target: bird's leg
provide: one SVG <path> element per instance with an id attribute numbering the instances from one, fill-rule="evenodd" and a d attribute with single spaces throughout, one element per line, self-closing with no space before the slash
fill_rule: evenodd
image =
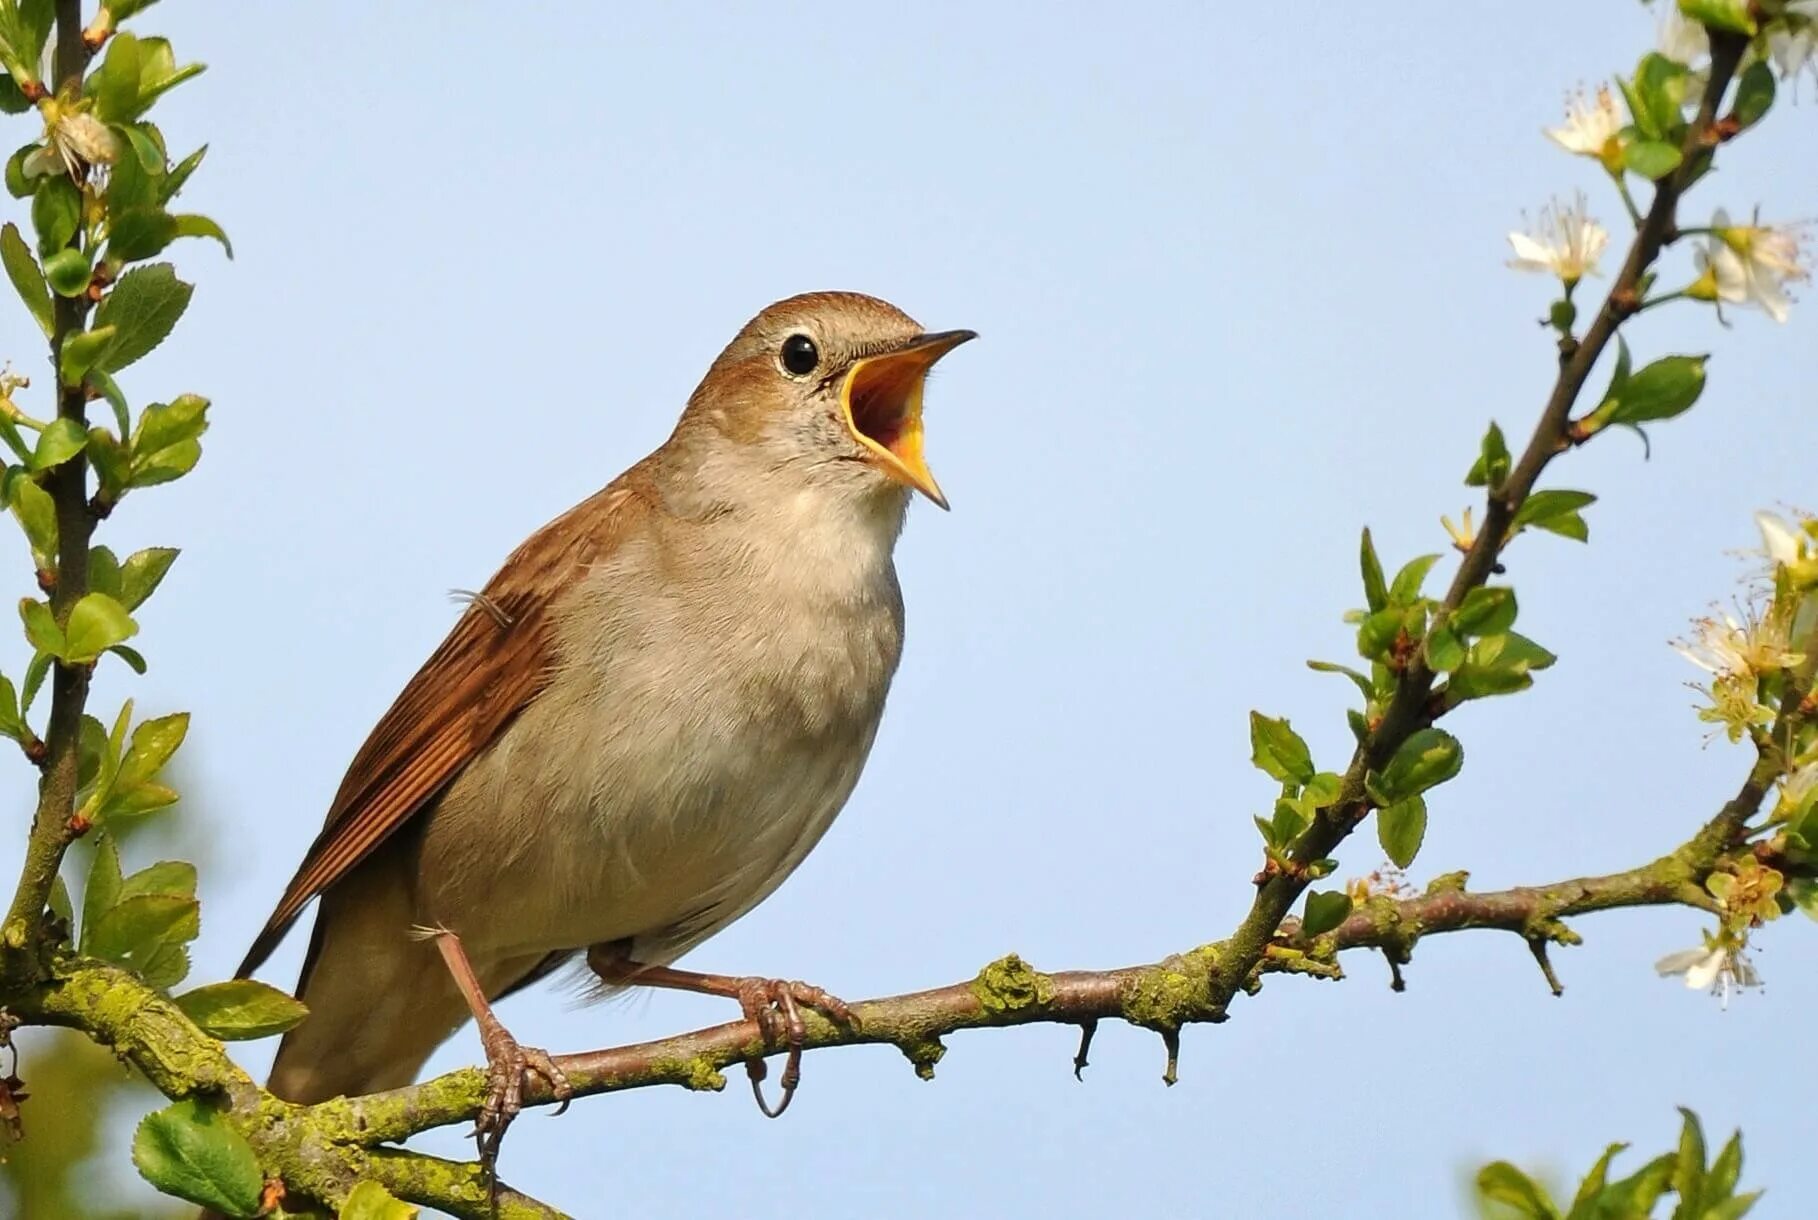
<path id="1" fill-rule="evenodd" d="M 572 1090 L 564 1074 L 544 1050 L 520 1045 L 496 1016 L 455 932 L 439 928 L 433 936 L 445 963 L 477 1023 L 488 1065 L 488 1093 L 474 1131 L 481 1162 L 492 1176 L 503 1135 L 522 1108 L 522 1088 L 527 1075 L 533 1072 L 545 1080 L 561 1103 L 556 1114 L 566 1109 Z"/>
<path id="2" fill-rule="evenodd" d="M 613 985 L 632 984 L 687 991 L 736 999 L 746 1019 L 756 1023 L 767 1044 L 783 1043 L 788 1053 L 781 1079 L 782 1098 L 774 1108 L 767 1103 L 761 1087 L 766 1071 L 762 1059 L 748 1060 L 746 1067 L 759 1108 L 768 1117 L 777 1118 L 788 1108 L 800 1079 L 800 1064 L 806 1032 L 799 1008 L 805 1004 L 839 1024 L 856 1028 L 857 1022 L 847 1003 L 823 989 L 802 982 L 751 976 L 731 976 L 640 964 L 629 957 L 623 942 L 590 947 L 587 957 L 588 965 L 603 982 Z"/>

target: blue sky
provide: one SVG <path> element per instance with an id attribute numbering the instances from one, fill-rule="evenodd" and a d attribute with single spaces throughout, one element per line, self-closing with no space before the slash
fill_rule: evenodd
<path id="1" fill-rule="evenodd" d="M 1011 949 L 1046 969 L 1141 962 L 1224 935 L 1247 908 L 1269 783 L 1248 765 L 1248 709 L 1290 715 L 1327 767 L 1346 757 L 1345 685 L 1301 666 L 1349 653 L 1357 529 L 1368 522 L 1391 562 L 1444 547 L 1437 517 L 1473 501 L 1459 481 L 1489 417 L 1525 436 L 1551 380 L 1544 281 L 1505 270 L 1505 231 L 1556 193 L 1583 187 L 1613 229 L 1622 211 L 1595 171 L 1542 139 L 1568 87 L 1630 66 L 1653 34 L 1634 2 L 1368 6 L 1038 5 L 252 5 L 169 0 L 138 23 L 211 67 L 162 109 L 173 145 L 212 144 L 185 200 L 228 227 L 238 261 L 195 243 L 177 254 L 200 288 L 179 333 L 125 379 L 135 402 L 195 389 L 216 400 L 205 460 L 192 480 L 131 499 L 105 530 L 115 549 L 178 543 L 185 554 L 141 620 L 152 675 L 129 686 L 145 710 L 192 709 L 188 765 L 213 834 L 196 979 L 226 976 L 305 847 L 353 749 L 457 613 L 444 591 L 481 584 L 512 544 L 659 443 L 710 358 L 758 307 L 799 290 L 846 287 L 888 297 L 932 328 L 974 327 L 983 337 L 943 364 L 929 393 L 928 454 L 955 511 L 915 510 L 898 554 L 909 614 L 907 653 L 866 779 L 826 841 L 776 897 L 688 960 L 699 968 L 804 977 L 854 999 L 958 980 Z M 1283 978 L 1185 1039 L 1179 1086 L 1165 1090 L 1154 1035 L 1106 1026 L 1083 1085 L 1071 1077 L 1072 1031 L 1047 1028 L 957 1036 L 931 1085 L 887 1047 L 814 1055 L 788 1118 L 763 1121 L 738 1082 L 722 1096 L 651 1090 L 523 1119 L 506 1145 L 505 1176 L 576 1214 L 732 1215 L 810 1198 L 837 1214 L 1451 1215 L 1460 1167 L 1494 1156 L 1578 1169 L 1612 1139 L 1666 1147 L 1682 1103 L 1748 1135 L 1746 1179 L 1789 1199 L 1818 1188 L 1803 1097 L 1745 1074 L 1806 1026 L 1818 995 L 1818 927 L 1785 920 L 1758 938 L 1766 990 L 1720 1007 L 1652 974 L 1657 955 L 1698 942 L 1692 913 L 1649 911 L 1586 919 L 1553 1000 L 1516 937 L 1477 933 L 1422 944 L 1402 996 L 1368 957 L 1339 985 Z M 1631 328 L 1636 355 L 1713 351 L 1705 400 L 1642 448 L 1615 435 L 1559 463 L 1552 483 L 1595 490 L 1591 546 L 1524 538 L 1510 555 L 1525 630 L 1562 657 L 1533 692 L 1457 715 L 1467 767 L 1439 793 L 1416 879 L 1464 867 L 1486 888 L 1622 869 L 1671 848 L 1738 786 L 1746 758 L 1703 738 L 1670 636 L 1737 585 L 1757 506 L 1818 503 L 1811 481 L 1818 312 L 1810 302 L 1784 327 L 1745 313 L 1726 331 L 1701 307 L 1666 309 Z M 1812 83 L 1730 150 L 1689 208 L 1818 215 Z M 504 1007 L 523 1040 L 566 1051 L 727 1020 L 725 1003 L 669 994 L 591 1009 L 547 988 Z M 15 765 L 0 780 L 15 830 L 0 847 L 16 857 L 29 776 Z M 5 351 L 28 354 L 34 332 L 20 310 L 0 316 Z M 478 1058 L 471 1029 L 437 1055 L 438 1071 Z M 1380 862 L 1364 835 L 1341 854 L 1347 875 Z M 287 985 L 303 948 L 299 933 L 264 976 Z M 104 708 L 130 690 L 120 671 L 98 685 Z M 421 1146 L 460 1155 L 454 1130 Z"/>

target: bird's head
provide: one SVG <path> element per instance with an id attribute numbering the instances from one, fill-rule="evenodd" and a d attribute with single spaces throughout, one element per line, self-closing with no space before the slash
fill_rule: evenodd
<path id="1" fill-rule="evenodd" d="M 900 497 L 913 488 L 944 509 L 947 503 L 924 459 L 922 403 L 925 376 L 942 355 L 976 335 L 965 329 L 930 333 L 890 303 L 862 294 L 828 292 L 796 296 L 770 306 L 749 322 L 719 356 L 690 400 L 682 427 L 708 430 L 736 446 L 766 474 L 860 496 L 888 493 Z"/>

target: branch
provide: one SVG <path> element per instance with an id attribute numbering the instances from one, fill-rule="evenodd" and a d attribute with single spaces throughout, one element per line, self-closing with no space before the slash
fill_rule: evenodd
<path id="1" fill-rule="evenodd" d="M 23 980 L 42 970 L 34 933 L 46 910 L 50 891 L 66 849 L 81 831 L 72 821 L 78 784 L 80 732 L 92 666 L 58 663 L 53 667 L 51 708 L 47 724 L 38 799 L 21 873 L 0 938 L 0 977 Z M 53 502 L 58 531 L 58 555 L 50 606 L 59 623 L 66 622 L 69 609 L 87 590 L 89 545 L 95 521 L 87 505 L 87 459 L 81 452 L 48 471 L 44 485 Z M 52 374 L 56 378 L 58 415 L 86 426 L 87 395 L 83 387 L 64 385 L 59 361 L 66 337 L 81 332 L 90 303 L 87 296 L 55 296 L 50 356 Z M 90 52 L 82 40 L 81 0 L 56 0 L 55 87 L 78 86 Z M 79 226 L 69 245 L 78 247 L 84 238 Z"/>

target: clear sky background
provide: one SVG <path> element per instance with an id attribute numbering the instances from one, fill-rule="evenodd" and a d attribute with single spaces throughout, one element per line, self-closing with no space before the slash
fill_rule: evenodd
<path id="1" fill-rule="evenodd" d="M 174 146 L 212 145 L 184 201 L 225 223 L 239 259 L 194 242 L 174 252 L 199 291 L 177 336 L 123 379 L 135 402 L 197 389 L 217 403 L 197 475 L 129 501 L 104 534 L 117 549 L 179 543 L 185 555 L 141 618 L 150 677 L 106 676 L 98 701 L 195 712 L 187 767 L 212 830 L 196 981 L 226 976 L 302 853 L 363 734 L 456 617 L 445 590 L 479 586 L 516 541 L 658 444 L 711 357 L 757 308 L 800 290 L 847 287 L 886 296 L 932 328 L 975 327 L 983 338 L 943 363 L 929 395 L 929 453 L 955 511 L 914 510 L 898 555 L 909 615 L 907 653 L 866 779 L 828 839 L 776 897 L 688 960 L 701 968 L 806 978 L 854 999 L 956 981 L 1012 949 L 1045 969 L 1138 963 L 1227 934 L 1248 906 L 1270 783 L 1248 765 L 1247 710 L 1290 715 L 1327 767 L 1342 768 L 1350 687 L 1301 665 L 1350 655 L 1357 529 L 1368 522 L 1391 563 L 1445 546 L 1437 519 L 1476 499 L 1459 482 L 1489 417 L 1525 437 L 1552 377 L 1544 281 L 1505 270 L 1505 232 L 1554 193 L 1584 187 L 1621 242 L 1621 209 L 1594 169 L 1543 140 L 1567 87 L 1628 67 L 1653 38 L 1651 15 L 1632 2 L 1366 6 L 238 4 L 169 0 L 136 24 L 211 67 L 159 111 Z M 1656 956 L 1697 943 L 1702 920 L 1683 910 L 1587 918 L 1554 1000 L 1515 936 L 1455 935 L 1423 943 L 1398 997 L 1379 958 L 1356 957 L 1342 985 L 1278 978 L 1221 1026 L 1186 1031 L 1179 1086 L 1164 1089 L 1156 1036 L 1107 1024 L 1083 1084 L 1072 1079 L 1073 1030 L 1049 1027 L 956 1036 L 931 1085 L 887 1047 L 815 1054 L 787 1119 L 762 1120 L 737 1074 L 725 1095 L 652 1090 L 524 1117 L 505 1147 L 506 1178 L 578 1215 L 728 1216 L 802 1206 L 833 1214 L 1454 1215 L 1461 1167 L 1497 1156 L 1578 1171 L 1611 1139 L 1637 1142 L 1629 1166 L 1671 1142 L 1681 1103 L 1747 1135 L 1746 1181 L 1773 1188 L 1759 1215 L 1788 1216 L 1818 1185 L 1805 1091 L 1771 1069 L 1783 1040 L 1805 1045 L 1818 992 L 1818 927 L 1786 919 L 1757 938 L 1766 991 L 1720 1006 L 1653 974 Z M 1637 356 L 1712 350 L 1711 390 L 1687 418 L 1655 430 L 1652 460 L 1620 434 L 1560 461 L 1549 482 L 1596 491 L 1591 546 L 1524 538 L 1510 556 L 1526 631 L 1561 655 L 1533 692 L 1458 714 L 1466 770 L 1438 793 L 1416 880 L 1463 867 L 1485 888 L 1626 868 L 1674 846 L 1739 785 L 1744 752 L 1701 743 L 1686 663 L 1666 647 L 1689 618 L 1736 591 L 1757 506 L 1817 503 L 1818 301 L 1781 326 L 1746 312 L 1726 332 L 1703 307 L 1666 309 L 1631 328 Z M 1818 107 L 1806 96 L 1725 154 L 1688 209 L 1818 215 Z M 668 994 L 592 1009 L 547 986 L 504 1007 L 523 1040 L 563 1051 L 646 1038 L 731 1018 L 725 1002 Z M 0 865 L 14 873 L 30 776 L 6 767 Z M 35 351 L 35 332 L 20 309 L 0 311 L 5 352 Z M 471 1027 L 433 1060 L 437 1071 L 478 1059 Z M 264 976 L 288 986 L 306 939 L 299 931 Z M 1346 875 L 1380 862 L 1367 834 L 1341 853 Z M 11 554 L 11 595 L 27 592 L 23 553 Z M 460 1156 L 453 1129 L 420 1144 Z"/>

